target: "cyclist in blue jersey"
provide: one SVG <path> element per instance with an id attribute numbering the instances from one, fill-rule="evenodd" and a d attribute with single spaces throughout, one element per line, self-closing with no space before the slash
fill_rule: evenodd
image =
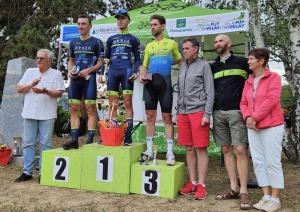
<path id="1" fill-rule="evenodd" d="M 141 63 L 140 56 L 140 48 L 139 50 L 140 43 L 138 38 L 128 32 L 128 26 L 130 22 L 130 17 L 126 10 L 122 9 L 118 9 L 116 13 L 115 18 L 117 18 L 117 24 L 119 28 L 119 33 L 108 38 L 105 53 L 105 58 L 110 59 L 109 65 L 107 87 L 107 91 L 110 107 L 112 110 L 112 103 L 118 99 L 119 89 L 120 82 L 122 88 L 124 104 L 126 113 L 126 120 L 128 124 L 124 141 L 123 145 L 128 146 L 132 145 L 131 131 L 133 124 L 133 117 L 132 98 L 134 81 L 137 77 L 137 72 L 139 67 Z M 103 63 L 98 81 L 101 84 L 104 71 L 104 65 Z M 115 106 L 113 109 L 113 117 L 117 117 L 117 109 Z M 131 63 L 132 55 L 134 59 L 133 69 L 132 67 L 132 61 Z M 101 144 L 101 141 L 98 142 Z"/>
<path id="2" fill-rule="evenodd" d="M 153 153 L 152 148 L 155 131 L 155 124 L 157 113 L 157 105 L 159 100 L 161 106 L 162 116 L 165 127 L 165 133 L 168 146 L 166 157 L 166 164 L 172 167 L 175 163 L 175 157 L 173 153 L 174 129 L 171 112 L 172 112 L 173 95 L 171 77 L 171 69 L 173 58 L 175 59 L 180 66 L 184 63 L 178 49 L 178 45 L 174 40 L 163 38 L 163 32 L 165 28 L 166 22 L 165 18 L 160 15 L 152 15 L 150 18 L 151 33 L 156 39 L 147 45 L 145 51 L 144 61 L 140 71 L 140 82 L 145 85 L 145 104 L 147 119 L 146 132 L 147 152 L 142 153 L 140 162 L 142 163 L 145 161 L 153 159 Z M 145 78 L 146 73 L 152 74 L 152 80 L 150 81 Z"/>
<path id="3" fill-rule="evenodd" d="M 80 122 L 79 116 L 81 99 L 83 94 L 88 116 L 88 137 L 87 144 L 93 143 L 93 139 L 95 132 L 97 122 L 96 107 L 96 73 L 101 67 L 104 54 L 104 49 L 102 41 L 96 38 L 90 36 L 90 30 L 92 27 L 90 18 L 86 15 L 79 15 L 77 24 L 80 35 L 80 38 L 76 38 L 70 41 L 68 69 L 68 75 L 70 78 L 70 85 L 68 91 L 68 96 L 71 114 L 71 130 L 72 140 L 62 145 L 62 147 L 66 150 L 74 148 L 78 150 L 78 134 Z"/>

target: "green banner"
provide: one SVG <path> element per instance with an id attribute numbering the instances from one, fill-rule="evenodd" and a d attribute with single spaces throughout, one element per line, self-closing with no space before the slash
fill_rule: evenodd
<path id="1" fill-rule="evenodd" d="M 156 130 L 154 138 L 154 145 L 158 145 L 158 152 L 167 152 L 167 144 L 165 138 L 165 128 L 162 126 L 156 126 Z M 132 137 L 133 141 L 138 142 L 146 142 L 146 126 L 144 125 L 140 125 L 133 134 Z M 212 137 L 212 131 L 210 134 L 210 145 L 207 149 L 209 154 L 209 156 L 216 156 L 220 157 L 221 155 L 221 148 L 216 146 L 214 141 Z M 178 143 L 178 138 L 177 127 L 175 127 L 174 130 L 174 147 L 173 149 L 175 154 L 184 154 L 186 153 L 185 148 L 184 146 L 179 146 Z"/>

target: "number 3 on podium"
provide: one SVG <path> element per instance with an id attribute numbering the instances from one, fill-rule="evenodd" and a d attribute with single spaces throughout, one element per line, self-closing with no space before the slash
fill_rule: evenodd
<path id="1" fill-rule="evenodd" d="M 54 168 L 53 177 L 53 181 L 61 181 L 68 182 L 69 166 L 69 157 L 54 157 Z"/>
<path id="2" fill-rule="evenodd" d="M 111 156 L 97 156 L 97 164 L 96 177 L 96 181 L 111 182 L 113 182 L 113 157 Z"/>
<path id="3" fill-rule="evenodd" d="M 152 170 L 143 170 L 142 187 L 142 194 L 145 194 L 155 196 L 159 196 L 160 194 L 160 171 Z"/>

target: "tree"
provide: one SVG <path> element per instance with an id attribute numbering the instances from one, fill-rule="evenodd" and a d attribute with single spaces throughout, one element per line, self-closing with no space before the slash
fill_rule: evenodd
<path id="1" fill-rule="evenodd" d="M 265 46 L 271 50 L 272 60 L 280 62 L 283 62 L 285 70 L 285 76 L 293 93 L 294 105 L 295 112 L 292 112 L 294 129 L 295 140 L 291 139 L 283 141 L 283 147 L 285 152 L 288 153 L 290 161 L 297 163 L 299 162 L 300 140 L 299 142 L 300 124 L 300 75 L 300 20 L 299 11 L 300 6 L 298 0 L 235 0 L 231 1 L 225 0 L 213 0 L 209 1 L 201 1 L 202 5 L 209 8 L 220 9 L 250 9 L 250 20 L 252 28 L 251 27 L 249 39 L 252 41 L 252 47 L 256 48 Z"/>
<path id="2" fill-rule="evenodd" d="M 54 1 L 50 0 L 2 0 L 0 3 L 0 82 L 0 97 L 2 97 L 2 92 L 4 84 L 5 73 L 8 60 L 23 56 L 34 58 L 38 49 L 43 48 L 49 48 L 57 53 L 58 53 L 60 30 L 60 25 L 70 23 L 77 22 L 77 15 L 84 13 L 89 14 L 93 19 L 98 15 L 105 16 L 106 9 L 106 5 L 103 0 L 58 0 Z M 66 50 L 64 50 L 63 58 L 65 61 L 66 55 Z M 57 60 L 51 65 L 56 68 Z"/>

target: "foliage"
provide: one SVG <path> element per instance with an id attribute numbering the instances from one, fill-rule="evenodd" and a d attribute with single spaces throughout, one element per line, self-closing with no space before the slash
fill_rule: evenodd
<path id="1" fill-rule="evenodd" d="M 283 85 L 282 89 L 281 100 L 281 106 L 284 108 L 292 108 L 292 107 L 295 103 L 295 102 L 292 91 L 291 87 L 288 85 Z"/>
<path id="2" fill-rule="evenodd" d="M 0 2 L 0 100 L 1 100 L 4 83 L 5 74 L 1 74 L 6 71 L 7 62 L 11 59 L 24 56 L 30 58 L 34 58 L 38 49 L 45 48 L 49 48 L 54 51 L 56 56 L 58 55 L 60 30 L 60 24 L 77 23 L 77 15 L 84 13 L 89 14 L 94 20 L 98 14 L 99 15 L 105 16 L 106 9 L 106 5 L 103 0 L 58 0 L 54 1 L 50 0 L 3 0 Z M 66 48 L 62 48 L 62 59 L 59 63 L 59 66 L 66 76 L 66 67 L 64 67 L 64 61 L 66 61 L 67 56 L 67 52 Z M 58 61 L 54 61 L 51 67 L 56 68 Z"/>
<path id="3" fill-rule="evenodd" d="M 55 127 L 54 127 L 55 129 L 57 125 L 63 121 L 69 120 L 68 119 L 70 116 L 70 112 L 65 110 L 62 106 L 58 105 L 57 110 L 57 118 L 55 123 Z"/>

